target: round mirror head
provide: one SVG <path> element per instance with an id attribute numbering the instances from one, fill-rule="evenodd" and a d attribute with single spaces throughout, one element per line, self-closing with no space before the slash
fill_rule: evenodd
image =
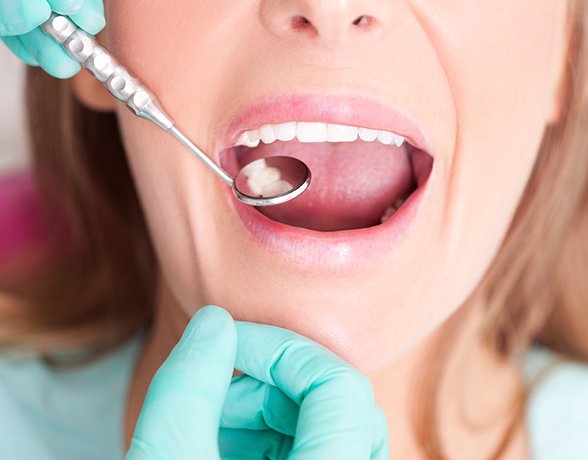
<path id="1" fill-rule="evenodd" d="M 287 202 L 299 196 L 309 187 L 311 176 L 309 168 L 301 161 L 291 157 L 281 156 L 276 156 L 256 160 L 244 166 L 234 178 L 233 189 L 235 195 L 238 199 L 246 204 L 254 206 L 272 206 Z"/>

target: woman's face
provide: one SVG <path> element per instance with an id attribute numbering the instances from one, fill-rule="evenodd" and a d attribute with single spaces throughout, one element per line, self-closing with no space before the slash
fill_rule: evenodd
<path id="1" fill-rule="evenodd" d="M 218 162 L 222 153 L 224 164 L 282 152 L 306 159 L 313 172 L 313 186 L 296 204 L 261 214 L 253 208 L 242 210 L 225 185 L 167 133 L 131 115 L 122 105 L 117 108 L 126 149 L 164 275 L 182 308 L 190 315 L 205 304 L 217 304 L 229 310 L 235 319 L 273 324 L 292 329 L 329 347 L 365 373 L 374 372 L 406 350 L 460 307 L 484 274 L 503 239 L 533 167 L 545 126 L 557 116 L 557 93 L 564 53 L 565 2 L 558 0 L 321 0 L 185 0 L 142 2 L 119 0 L 107 2 L 107 30 L 102 39 L 115 55 L 151 88 L 186 135 Z M 323 122 L 404 133 L 414 149 L 361 141 L 341 143 L 276 142 L 263 148 L 230 150 L 242 132 L 289 122 Z M 410 188 L 414 168 L 421 169 L 420 186 L 385 225 L 375 226 L 385 209 Z"/>

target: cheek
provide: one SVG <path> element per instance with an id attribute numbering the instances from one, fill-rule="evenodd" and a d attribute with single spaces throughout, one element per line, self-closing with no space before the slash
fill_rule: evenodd
<path id="1" fill-rule="evenodd" d="M 226 38 L 230 33 L 235 47 L 247 41 L 236 36 L 240 32 L 248 32 L 238 22 L 242 9 L 248 7 L 248 2 L 239 2 L 199 0 L 175 0 L 172 8 L 164 2 L 142 2 L 139 9 L 135 0 L 117 0 L 109 3 L 107 9 L 108 34 L 106 38 L 108 46 L 126 66 L 143 80 L 146 85 L 156 93 L 164 105 L 179 123 L 186 117 L 194 125 L 182 127 L 199 140 L 208 136 L 206 129 L 207 114 L 218 105 L 219 97 L 230 75 L 225 69 L 230 68 L 231 58 L 238 54 L 228 46 Z M 194 123 L 194 113 L 200 113 L 202 123 Z"/>
<path id="2" fill-rule="evenodd" d="M 474 287 L 498 249 L 506 233 L 534 165 L 549 114 L 554 90 L 553 78 L 559 40 L 560 27 L 565 10 L 565 3 L 558 0 L 511 2 L 465 2 L 453 12 L 444 11 L 445 22 L 438 24 L 440 36 L 445 38 L 441 50 L 455 98 L 458 131 L 448 184 L 446 222 L 447 247 L 451 249 L 447 260 L 456 276 Z"/>
<path id="3" fill-rule="evenodd" d="M 209 114 L 217 110 L 219 97 L 224 87 L 223 79 L 225 63 L 221 42 L 239 10 L 230 2 L 175 0 L 172 9 L 163 2 L 143 2 L 139 8 L 134 0 L 106 1 L 106 17 L 108 26 L 101 38 L 105 46 L 161 100 L 162 104 L 184 133 L 205 151 L 209 152 L 212 118 Z M 213 191 L 220 188 L 218 180 L 201 166 L 196 159 L 168 135 L 151 124 L 132 116 L 123 106 L 118 105 L 118 117 L 127 154 L 158 257 L 170 279 L 184 288 L 175 290 L 183 304 L 192 310 L 201 305 L 205 290 L 197 274 L 203 271 L 195 255 L 201 251 L 210 260 L 215 260 L 208 244 L 203 251 L 196 247 L 199 241 L 211 241 L 215 239 L 212 227 L 201 223 L 215 221 L 222 227 L 223 215 L 213 220 L 208 208 Z M 220 21 L 209 21 L 212 16 Z M 192 229 L 198 238 L 193 238 Z M 192 69 L 203 69 L 199 73 Z"/>

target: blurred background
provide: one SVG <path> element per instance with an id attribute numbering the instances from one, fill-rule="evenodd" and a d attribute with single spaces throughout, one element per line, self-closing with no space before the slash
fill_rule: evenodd
<path id="1" fill-rule="evenodd" d="M 2 110 L 0 110 L 0 175 L 2 176 L 25 169 L 29 163 L 29 157 L 26 144 L 24 125 L 23 94 L 24 89 L 23 81 L 25 66 L 11 54 L 4 45 L 0 42 L 0 98 Z"/>
<path id="2" fill-rule="evenodd" d="M 44 221 L 41 216 L 36 186 L 31 173 L 31 164 L 25 125 L 24 96 L 24 82 L 25 66 L 10 53 L 0 41 L 0 217 L 0 300 L 2 290 L 18 282 L 32 272 L 37 265 L 37 259 L 42 257 L 38 247 L 45 240 Z"/>

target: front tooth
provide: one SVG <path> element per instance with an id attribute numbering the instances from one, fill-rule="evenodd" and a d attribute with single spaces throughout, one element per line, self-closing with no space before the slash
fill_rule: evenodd
<path id="1" fill-rule="evenodd" d="M 275 134 L 273 125 L 265 125 L 258 129 L 260 133 L 261 139 L 265 144 L 269 144 L 273 143 L 276 139 L 276 135 Z"/>
<path id="2" fill-rule="evenodd" d="M 327 124 L 327 142 L 355 142 L 358 137 L 358 127 L 347 126 L 335 124 Z"/>
<path id="3" fill-rule="evenodd" d="M 405 138 L 399 135 L 394 135 L 394 143 L 396 147 L 400 147 L 404 144 L 405 140 Z"/>
<path id="4" fill-rule="evenodd" d="M 296 133 L 298 141 L 304 143 L 323 142 L 327 142 L 327 123 L 299 122 L 297 124 L 297 131 Z"/>
<path id="5" fill-rule="evenodd" d="M 378 133 L 378 139 L 382 144 L 389 145 L 393 143 L 394 139 L 394 134 L 388 131 L 380 130 Z"/>
<path id="6" fill-rule="evenodd" d="M 359 136 L 363 141 L 370 142 L 375 141 L 378 137 L 379 131 L 377 130 L 366 128 L 359 128 L 358 132 Z"/>
<path id="7" fill-rule="evenodd" d="M 279 124 L 274 126 L 274 132 L 277 140 L 286 142 L 291 141 L 296 137 L 296 122 L 290 122 L 288 123 Z"/>

